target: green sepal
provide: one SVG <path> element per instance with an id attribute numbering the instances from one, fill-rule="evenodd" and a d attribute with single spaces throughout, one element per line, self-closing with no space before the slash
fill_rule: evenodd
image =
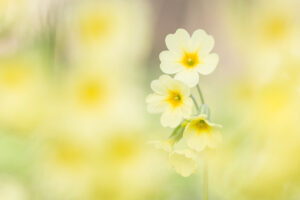
<path id="1" fill-rule="evenodd" d="M 186 122 L 184 120 L 182 123 L 175 128 L 169 137 L 169 139 L 174 140 L 172 141 L 177 142 L 183 137 L 183 133 L 186 125 L 185 126 Z"/>
<path id="2" fill-rule="evenodd" d="M 207 119 L 210 119 L 210 110 L 207 104 L 202 104 L 200 108 L 200 114 L 203 114 L 207 116 Z"/>

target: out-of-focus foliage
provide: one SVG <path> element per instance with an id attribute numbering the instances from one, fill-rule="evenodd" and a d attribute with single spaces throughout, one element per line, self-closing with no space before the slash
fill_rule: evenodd
<path id="1" fill-rule="evenodd" d="M 227 100 L 222 102 L 223 112 L 227 112 L 230 107 L 231 113 L 223 113 L 228 124 L 225 129 L 227 139 L 224 143 L 224 147 L 215 164 L 216 169 L 215 180 L 215 190 L 222 199 L 299 199 L 299 194 L 295 188 L 299 188 L 299 170 L 300 162 L 298 154 L 300 141 L 299 135 L 300 131 L 298 124 L 299 120 L 300 99 L 299 88 L 299 34 L 300 28 L 299 19 L 299 1 L 271 1 L 265 0 L 263 1 L 243 1 L 237 11 L 233 0 L 229 6 L 232 29 L 241 50 L 244 60 L 238 77 L 234 78 L 225 88 Z"/>
<path id="2" fill-rule="evenodd" d="M 148 3 L 143 1 L 48 1 L 44 3 L 37 1 L 8 1 L 1 1 L 1 41 L 2 45 L 0 63 L 0 132 L 1 136 L 0 177 L 0 198 L 5 200 L 58 199 L 148 199 L 152 196 L 160 196 L 162 192 L 158 192 L 154 189 L 164 182 L 163 168 L 152 163 L 159 163 L 160 159 L 146 143 L 147 133 L 151 133 L 145 127 L 141 81 L 140 76 L 144 72 L 141 63 L 148 51 L 151 22 Z"/>
<path id="3" fill-rule="evenodd" d="M 158 52 L 166 48 L 161 44 L 155 46 L 156 41 L 163 41 L 166 34 L 182 27 L 191 32 L 202 27 L 215 36 L 216 51 L 220 56 L 219 68 L 208 78 L 200 76 L 207 102 L 212 109 L 213 121 L 222 124 L 223 143 L 211 159 L 209 165 L 209 199 L 240 200 L 296 200 L 300 198 L 300 161 L 298 153 L 300 149 L 299 109 L 300 73 L 299 2 L 295 0 L 250 0 L 205 1 L 87 0 L 0 0 L 0 200 L 164 200 L 199 199 L 201 192 L 201 172 L 186 179 L 178 176 L 165 160 L 147 141 L 168 136 L 171 130 L 159 128 L 159 116 L 149 117 L 145 111 L 145 97 L 150 89 L 148 80 L 155 79 L 159 69 Z"/>

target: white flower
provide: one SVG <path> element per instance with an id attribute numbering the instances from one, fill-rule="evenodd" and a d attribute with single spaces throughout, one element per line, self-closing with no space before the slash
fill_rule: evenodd
<path id="1" fill-rule="evenodd" d="M 220 125 L 214 124 L 207 120 L 207 115 L 202 114 L 198 116 L 193 118 L 192 118 L 190 123 L 188 124 L 186 128 L 183 136 L 186 140 L 187 141 L 187 145 L 192 149 L 198 152 L 202 151 L 203 150 L 207 147 L 214 149 L 215 149 L 222 139 L 222 137 L 219 131 L 218 132 L 218 127 L 220 127 Z"/>
<path id="2" fill-rule="evenodd" d="M 185 177 L 187 177 L 194 173 L 198 167 L 196 154 L 192 151 L 188 149 L 183 149 L 185 150 L 178 150 L 171 153 L 169 157 L 170 162 L 176 171 L 176 172 Z"/>
<path id="3" fill-rule="evenodd" d="M 162 126 L 167 127 L 175 128 L 183 119 L 189 117 L 192 112 L 193 103 L 190 97 L 190 89 L 184 84 L 181 81 L 175 80 L 170 77 L 166 75 L 163 75 L 157 80 L 152 81 L 151 87 L 154 93 L 149 95 L 146 100 L 148 104 L 147 108 L 149 112 L 154 113 L 163 113 L 161 117 L 161 122 Z"/>
<path id="4" fill-rule="evenodd" d="M 177 150 L 174 150 L 174 145 L 175 141 L 171 139 L 167 139 L 169 140 L 157 141 L 151 141 L 150 144 L 153 144 L 157 149 L 162 150 L 168 153 L 169 155 L 169 161 L 170 163 L 177 173 L 185 177 L 187 177 L 194 173 L 198 167 L 197 160 L 197 155 L 191 150 L 189 148 Z"/>
<path id="5" fill-rule="evenodd" d="M 187 31 L 183 29 L 178 29 L 175 34 L 171 34 L 167 35 L 166 39 L 166 43 L 168 50 L 160 53 L 160 58 L 161 62 L 160 67 L 163 72 L 169 74 L 176 74 L 175 79 L 179 80 L 185 83 L 190 87 L 194 87 L 198 83 L 199 79 L 199 74 L 206 75 L 211 73 L 216 68 L 219 59 L 217 54 L 213 53 L 210 53 L 214 45 L 214 41 L 213 37 L 209 35 L 203 30 L 199 29 L 195 31 L 191 37 Z"/>

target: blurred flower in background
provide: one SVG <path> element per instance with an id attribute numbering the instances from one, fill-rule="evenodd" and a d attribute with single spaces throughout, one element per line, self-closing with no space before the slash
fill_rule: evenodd
<path id="1" fill-rule="evenodd" d="M 300 160 L 297 154 L 300 149 L 299 125 L 300 65 L 299 11 L 300 6 L 298 0 L 229 0 L 225 1 L 163 0 L 85 0 L 44 1 L 32 0 L 0 0 L 0 200 L 66 200 L 70 199 L 107 200 L 162 200 L 201 199 L 201 173 L 197 173 L 192 153 L 179 149 L 173 152 L 169 164 L 163 156 L 170 156 L 168 151 L 163 155 L 146 142 L 170 135 L 171 129 L 159 126 L 159 116 L 149 116 L 146 112 L 144 98 L 150 92 L 149 83 L 161 73 L 159 63 L 159 52 L 165 49 L 164 39 L 168 33 L 173 33 L 179 28 L 184 28 L 191 33 L 200 28 L 215 36 L 214 52 L 221 58 L 213 76 L 199 78 L 213 115 L 212 121 L 222 124 L 223 142 L 209 163 L 209 199 L 240 200 L 296 200 L 300 198 Z M 196 172 L 188 178 L 183 178 L 170 169 L 172 164 L 181 173 Z M 172 143 L 166 141 L 156 145 L 167 151 Z"/>
<path id="2" fill-rule="evenodd" d="M 1 111 L 0 118 L 1 129 L 16 130 L 19 132 L 23 130 L 26 131 L 30 130 L 41 123 L 45 111 L 47 91 L 47 86 L 46 82 L 47 80 L 42 67 L 41 62 L 37 56 L 29 53 L 19 53 L 22 55 L 15 55 L 1 58 L 0 79 L 0 107 Z"/>

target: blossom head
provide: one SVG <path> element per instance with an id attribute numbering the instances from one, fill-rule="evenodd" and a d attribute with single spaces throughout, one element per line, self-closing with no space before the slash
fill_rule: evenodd
<path id="1" fill-rule="evenodd" d="M 177 173 L 178 173 L 184 177 L 187 177 L 194 173 L 197 170 L 198 166 L 197 162 L 197 158 L 196 154 L 192 151 L 188 149 L 183 149 L 185 150 L 177 150 L 173 152 L 169 155 L 169 159 L 172 166 L 173 166 Z"/>
<path id="2" fill-rule="evenodd" d="M 215 149 L 219 143 L 220 143 L 222 138 L 220 133 L 219 133 L 218 129 L 220 125 L 212 123 L 207 119 L 207 115 L 201 114 L 199 116 L 192 118 L 190 122 L 187 126 L 183 135 L 186 139 L 188 146 L 198 152 L 202 151 L 203 150 L 207 147 L 212 148 L 210 149 Z"/>
<path id="3" fill-rule="evenodd" d="M 168 50 L 161 52 L 160 57 L 161 63 L 160 67 L 163 72 L 169 74 L 176 74 L 175 79 L 179 80 L 185 83 L 190 87 L 194 87 L 198 83 L 199 79 L 199 74 L 206 75 L 211 73 L 216 67 L 218 63 L 218 58 L 217 54 L 210 53 L 214 45 L 214 41 L 213 37 L 209 35 L 204 31 L 200 29 L 195 31 L 190 37 L 189 33 L 183 29 L 179 29 L 173 34 L 169 34 L 166 38 L 166 43 Z"/>
<path id="4" fill-rule="evenodd" d="M 198 166 L 197 156 L 193 150 L 189 149 L 182 149 L 174 150 L 174 148 L 175 140 L 171 139 L 167 139 L 169 140 L 157 141 L 152 141 L 149 143 L 153 144 L 156 149 L 162 150 L 168 153 L 169 155 L 169 161 L 172 166 L 178 174 L 182 175 L 183 177 L 187 177 L 194 173 L 197 170 Z"/>
<path id="5" fill-rule="evenodd" d="M 190 116 L 192 112 L 193 103 L 190 97 L 190 90 L 185 84 L 166 75 L 163 75 L 157 80 L 152 81 L 151 87 L 154 93 L 149 95 L 146 100 L 148 104 L 148 111 L 152 113 L 163 113 L 161 117 L 161 122 L 164 127 L 169 127 L 174 128 L 185 118 Z"/>

